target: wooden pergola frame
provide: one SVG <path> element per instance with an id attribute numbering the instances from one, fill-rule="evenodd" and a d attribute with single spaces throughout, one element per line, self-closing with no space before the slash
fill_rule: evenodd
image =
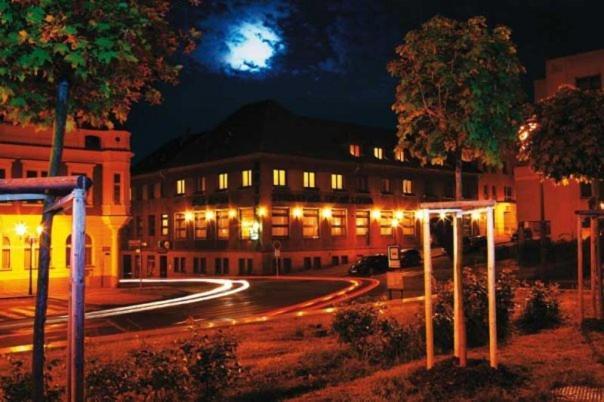
<path id="1" fill-rule="evenodd" d="M 584 268 L 583 270 L 584 261 L 582 237 L 582 223 L 584 219 L 589 219 L 591 231 L 590 240 L 590 261 L 591 295 L 594 318 L 602 318 L 602 292 L 601 255 L 599 240 L 599 221 L 604 218 L 604 210 L 577 210 L 575 213 L 577 217 L 577 279 L 578 301 L 580 322 L 584 321 L 584 303 L 583 299 L 584 291 L 583 287 L 584 279 Z"/>
<path id="2" fill-rule="evenodd" d="M 432 270 L 430 220 L 431 214 L 448 215 L 453 217 L 453 251 L 454 309 L 454 355 L 459 358 L 460 366 L 465 367 L 467 359 L 467 352 L 463 307 L 462 262 L 458 253 L 458 247 L 462 240 L 458 235 L 458 229 L 461 224 L 461 218 L 465 215 L 485 212 L 487 216 L 487 271 L 489 327 L 489 358 L 491 367 L 497 368 L 498 364 L 497 357 L 496 299 L 495 284 L 496 279 L 495 270 L 494 212 L 496 201 L 459 201 L 420 203 L 419 207 L 421 213 L 423 238 L 425 310 L 426 334 L 426 364 L 428 369 L 432 368 L 434 363 L 434 344 L 432 304 Z"/>
<path id="3" fill-rule="evenodd" d="M 84 285 L 85 273 L 85 228 L 86 208 L 85 204 L 86 192 L 93 183 L 84 176 L 66 176 L 64 177 L 54 177 L 11 179 L 0 180 L 0 202 L 28 201 L 35 200 L 43 201 L 52 196 L 54 202 L 42 212 L 54 214 L 72 208 L 71 254 L 70 291 L 68 305 L 67 359 L 67 401 L 84 401 L 84 339 L 85 289 Z"/>

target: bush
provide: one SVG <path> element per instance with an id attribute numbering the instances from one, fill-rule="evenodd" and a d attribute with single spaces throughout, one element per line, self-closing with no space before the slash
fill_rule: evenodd
<path id="1" fill-rule="evenodd" d="M 466 328 L 466 337 L 468 346 L 472 347 L 485 345 L 489 340 L 488 319 L 488 296 L 486 278 L 486 274 L 475 274 L 470 268 L 465 268 L 463 272 L 463 300 Z M 453 346 L 453 285 L 451 281 L 439 286 L 437 299 L 434 305 L 433 315 L 434 325 L 434 338 L 435 346 L 443 352 L 451 350 Z M 515 281 L 510 270 L 501 270 L 496 282 L 496 299 L 497 329 L 498 339 L 503 340 L 509 335 L 511 327 L 510 322 L 514 307 L 514 293 Z"/>
<path id="2" fill-rule="evenodd" d="M 23 362 L 9 355 L 6 357 L 11 368 L 8 376 L 0 376 L 0 401 L 13 401 L 17 402 L 24 401 L 31 401 L 33 392 L 33 379 L 30 371 L 25 369 Z M 58 360 L 53 360 L 47 363 L 45 373 L 45 390 L 46 392 L 45 401 L 60 401 L 63 393 L 62 388 L 51 385 L 53 371 L 58 365 Z"/>
<path id="3" fill-rule="evenodd" d="M 536 281 L 533 286 L 530 286 L 528 294 L 524 302 L 524 308 L 517 325 L 524 331 L 530 333 L 538 332 L 543 329 L 552 328 L 560 324 L 562 319 L 558 298 L 558 284 L 547 285 L 540 281 Z"/>
<path id="4" fill-rule="evenodd" d="M 175 400 L 206 400 L 220 397 L 223 391 L 235 381 L 241 370 L 235 354 L 237 342 L 221 333 L 212 337 L 193 332 L 191 337 L 175 343 L 175 347 L 157 350 L 145 345 L 139 350 L 130 352 L 125 359 L 105 364 L 93 359 L 87 367 L 86 385 L 88 398 L 93 401 L 122 400 L 147 400 L 152 401 Z"/>
<path id="5" fill-rule="evenodd" d="M 341 343 L 348 344 L 356 356 L 373 364 L 380 364 L 387 365 L 420 357 L 424 351 L 424 344 L 420 327 L 416 325 L 403 326 L 395 320 L 390 318 L 380 318 L 381 311 L 370 305 L 362 305 L 356 304 L 337 312 L 332 325 Z"/>

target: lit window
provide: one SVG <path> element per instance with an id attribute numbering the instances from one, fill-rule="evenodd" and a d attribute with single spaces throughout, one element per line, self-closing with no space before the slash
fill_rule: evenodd
<path id="1" fill-rule="evenodd" d="M 370 211 L 356 211 L 355 221 L 356 231 L 356 236 L 367 236 L 369 233 L 370 215 Z"/>
<path id="2" fill-rule="evenodd" d="M 395 159 L 402 162 L 405 161 L 405 154 L 403 149 L 396 149 L 395 152 Z"/>
<path id="3" fill-rule="evenodd" d="M 225 240 L 229 238 L 229 226 L 230 220 L 228 214 L 228 210 L 217 210 L 216 213 L 216 223 L 218 238 L 219 239 Z"/>
<path id="4" fill-rule="evenodd" d="M 303 176 L 303 184 L 304 188 L 315 188 L 315 172 L 304 171 Z"/>
<path id="5" fill-rule="evenodd" d="M 343 188 L 343 176 L 340 174 L 331 174 L 331 188 L 334 190 L 342 190 Z"/>
<path id="6" fill-rule="evenodd" d="M 391 193 L 391 183 L 390 179 L 387 178 L 383 178 L 382 181 L 382 193 Z"/>
<path id="7" fill-rule="evenodd" d="M 415 235 L 415 213 L 412 211 L 405 211 L 402 220 L 402 231 L 403 235 L 407 236 L 411 236 Z"/>
<path id="8" fill-rule="evenodd" d="M 2 251 L 0 264 L 0 268 L 3 270 L 10 270 L 11 268 L 11 250 L 10 241 L 9 237 L 3 235 L 2 240 Z"/>
<path id="9" fill-rule="evenodd" d="M 346 236 L 346 209 L 333 209 L 331 219 L 330 221 L 331 225 L 331 235 L 335 237 L 336 236 Z"/>
<path id="10" fill-rule="evenodd" d="M 303 211 L 303 238 L 319 238 L 319 209 L 306 209 L 306 207 Z"/>
<path id="11" fill-rule="evenodd" d="M 282 169 L 274 169 L 273 172 L 273 185 L 276 186 L 286 186 L 286 171 Z"/>
<path id="12" fill-rule="evenodd" d="M 174 229 L 175 239 L 179 240 L 186 239 L 187 237 L 187 225 L 184 213 L 176 213 L 174 216 Z"/>
<path id="13" fill-rule="evenodd" d="M 241 208 L 239 210 L 240 232 L 240 239 L 251 239 L 251 230 L 253 226 L 255 221 L 254 210 L 253 208 Z"/>
<path id="14" fill-rule="evenodd" d="M 402 182 L 402 190 L 403 194 L 408 195 L 414 194 L 413 193 L 413 184 L 412 180 L 408 179 L 403 179 Z"/>
<path id="15" fill-rule="evenodd" d="M 206 211 L 199 211 L 194 213 L 194 239 L 207 239 L 207 231 L 208 225 L 206 217 Z"/>
<path id="16" fill-rule="evenodd" d="M 379 159 L 383 159 L 383 148 L 379 147 L 374 147 L 373 150 L 373 154 L 375 158 Z"/>
<path id="17" fill-rule="evenodd" d="M 271 221 L 271 231 L 272 237 L 285 238 L 289 236 L 289 212 L 288 208 L 273 208 L 272 212 Z"/>
<path id="18" fill-rule="evenodd" d="M 168 236 L 169 234 L 169 218 L 168 214 L 162 214 L 161 217 L 161 235 L 164 236 Z"/>
<path id="19" fill-rule="evenodd" d="M 220 173 L 219 176 L 219 190 L 223 190 L 228 189 L 228 173 Z"/>
<path id="20" fill-rule="evenodd" d="M 206 190 L 206 180 L 205 176 L 199 176 L 197 180 L 197 191 L 200 192 L 205 192 Z"/>
<path id="21" fill-rule="evenodd" d="M 185 179 L 180 179 L 176 181 L 176 193 L 177 195 L 181 195 L 185 194 L 185 189 L 186 191 L 185 184 Z"/>
<path id="22" fill-rule="evenodd" d="M 248 187 L 252 186 L 252 170 L 243 170 L 242 173 L 242 187 Z"/>
<path id="23" fill-rule="evenodd" d="M 392 235 L 393 231 L 392 225 L 393 213 L 392 211 L 381 211 L 379 223 L 380 223 L 380 233 L 383 237 L 384 236 Z"/>
<path id="24" fill-rule="evenodd" d="M 355 157 L 359 157 L 361 156 L 360 147 L 358 144 L 350 144 L 349 147 L 349 154 Z"/>

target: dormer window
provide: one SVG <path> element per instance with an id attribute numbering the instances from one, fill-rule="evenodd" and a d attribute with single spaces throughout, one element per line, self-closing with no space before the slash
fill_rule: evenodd
<path id="1" fill-rule="evenodd" d="M 373 154 L 376 159 L 383 159 L 383 148 L 381 147 L 374 147 L 373 150 Z"/>
<path id="2" fill-rule="evenodd" d="M 403 149 L 398 149 L 398 147 L 395 151 L 395 158 L 397 161 L 404 162 L 405 160 L 405 154 Z"/>
<path id="3" fill-rule="evenodd" d="M 350 144 L 349 147 L 349 154 L 355 157 L 359 157 L 361 156 L 361 152 L 360 145 L 356 144 Z"/>

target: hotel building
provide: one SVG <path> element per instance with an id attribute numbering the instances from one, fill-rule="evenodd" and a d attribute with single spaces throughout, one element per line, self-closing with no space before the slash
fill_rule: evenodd
<path id="1" fill-rule="evenodd" d="M 130 134 L 125 131 L 106 131 L 78 129 L 66 134 L 60 175 L 86 175 L 94 182 L 87 195 L 86 242 L 86 286 L 114 286 L 119 276 L 119 231 L 129 220 L 130 161 L 132 156 L 130 149 Z M 41 220 L 41 203 L 37 202 L 0 203 L 0 294 L 26 294 L 31 271 L 34 290 L 37 279 L 38 253 L 39 248 L 37 230 Z M 52 137 L 52 131 L 6 125 L 0 125 L 0 179 L 9 178 L 43 177 L 47 175 Z M 50 290 L 68 287 L 71 222 L 70 211 L 55 216 L 53 226 L 50 271 Z"/>
<path id="2" fill-rule="evenodd" d="M 570 56 L 546 60 L 546 75 L 544 79 L 534 81 L 535 101 L 554 95 L 561 85 L 570 85 L 586 90 L 601 90 L 604 73 L 604 49 Z M 590 184 L 572 181 L 567 185 L 557 185 L 551 180 L 543 180 L 543 194 L 544 216 L 548 233 L 553 241 L 563 240 L 569 240 L 576 237 L 576 220 L 575 211 L 588 209 L 588 202 L 592 196 Z M 525 164 L 521 164 L 515 167 L 515 184 L 517 193 L 519 225 L 531 228 L 533 233 L 539 235 L 539 225 L 541 218 L 541 178 Z M 602 183 L 599 188 L 604 188 Z"/>
<path id="3" fill-rule="evenodd" d="M 282 272 L 316 268 L 348 262 L 360 255 L 385 253 L 389 243 L 411 248 L 417 245 L 419 225 L 414 216 L 419 202 L 426 200 L 452 199 L 454 194 L 454 175 L 451 169 L 443 167 L 421 167 L 402 152 L 394 150 L 397 139 L 393 131 L 299 116 L 270 100 L 244 106 L 211 131 L 174 139 L 144 159 L 134 169 L 132 178 L 133 216 L 125 237 L 130 239 L 129 246 L 123 242 L 122 265 L 124 277 L 206 274 L 274 274 L 277 264 Z M 465 198 L 477 198 L 478 173 L 466 172 L 463 177 Z"/>

